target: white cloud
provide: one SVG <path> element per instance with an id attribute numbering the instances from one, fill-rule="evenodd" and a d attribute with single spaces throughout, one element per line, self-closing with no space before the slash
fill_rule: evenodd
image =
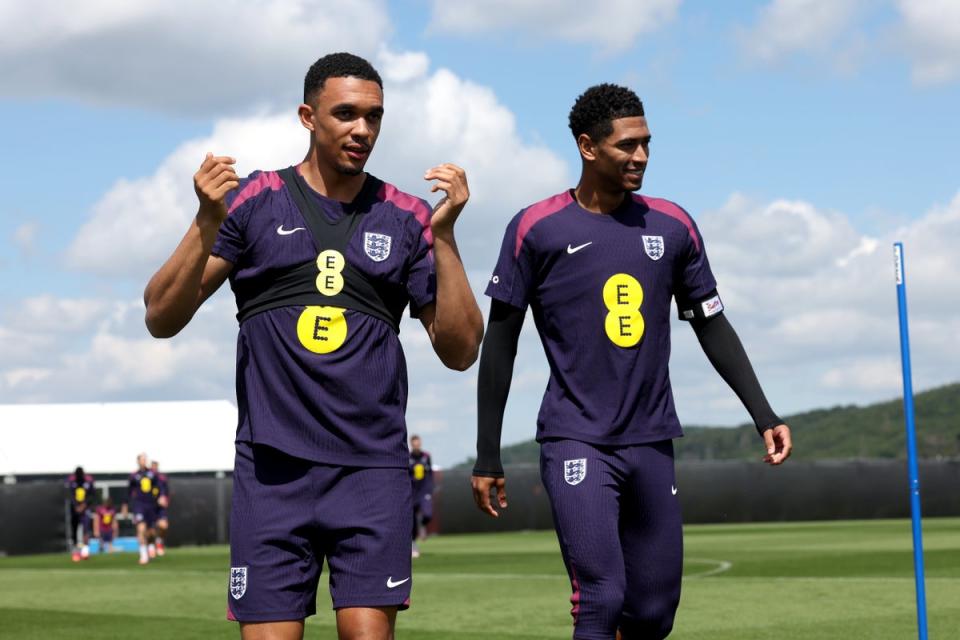
<path id="1" fill-rule="evenodd" d="M 914 59 L 913 80 L 919 84 L 938 84 L 953 80 L 960 76 L 960 4 L 953 0 L 927 0 L 921 1 L 899 0 L 897 4 L 903 18 L 903 38 L 908 54 Z"/>
<path id="2" fill-rule="evenodd" d="M 221 120 L 216 123 L 210 136 L 182 144 L 168 156 L 151 176 L 132 180 L 121 179 L 94 205 L 91 217 L 81 228 L 66 252 L 67 264 L 73 268 L 111 276 L 131 277 L 145 282 L 150 273 L 170 254 L 195 214 L 198 203 L 193 188 L 193 176 L 208 151 L 232 155 L 238 160 L 238 172 L 247 173 L 256 168 L 278 168 L 290 164 L 304 154 L 308 135 L 300 126 L 294 113 L 283 115 L 269 115 Z"/>
<path id="3" fill-rule="evenodd" d="M 472 196 L 457 229 L 468 259 L 482 255 L 483 262 L 472 266 L 489 270 L 487 247 L 498 245 L 506 220 L 522 207 L 568 186 L 567 165 L 545 147 L 526 143 L 520 138 L 513 114 L 499 102 L 491 89 L 465 81 L 444 68 L 429 75 L 418 54 L 383 54 L 384 77 L 404 77 L 403 84 L 385 86 L 385 125 L 369 168 L 374 173 L 408 191 L 435 201 L 421 175 L 427 168 L 448 160 L 466 168 Z M 256 168 L 277 168 L 297 162 L 304 154 L 309 140 L 292 111 L 288 114 L 273 114 L 218 120 L 210 136 L 181 144 L 149 177 L 120 181 L 94 205 L 90 219 L 83 225 L 66 252 L 67 264 L 75 269 L 145 281 L 175 247 L 197 209 L 191 178 L 208 150 L 237 157 L 239 173 L 244 174 Z"/>
<path id="4" fill-rule="evenodd" d="M 12 237 L 14 244 L 23 255 L 29 255 L 35 252 L 36 246 L 36 242 L 40 229 L 40 223 L 33 221 L 22 224 L 15 229 Z"/>
<path id="5" fill-rule="evenodd" d="M 323 54 L 343 49 L 371 57 L 391 30 L 383 0 L 260 0 L 249 2 L 242 0 L 95 0 L 84 2 L 82 10 L 68 10 L 58 0 L 39 0 L 28 3 L 12 0 L 0 0 L 0 24 L 8 25 L 0 42 L 0 95 L 23 97 L 68 97 L 97 104 L 128 105 L 175 112 L 231 113 L 254 102 L 273 103 L 297 98 L 308 65 Z"/>
<path id="6" fill-rule="evenodd" d="M 895 396 L 900 385 L 898 326 L 891 243 L 901 239 L 905 244 L 915 387 L 920 389 L 957 380 L 955 363 L 960 357 L 958 303 L 944 300 L 943 275 L 960 272 L 960 256 L 953 245 L 960 232 L 960 193 L 948 204 L 935 206 L 909 225 L 876 238 L 859 235 L 844 215 L 798 201 L 777 201 L 764 205 L 735 194 L 722 208 L 697 217 L 730 319 L 743 340 L 775 408 L 784 412 L 842 403 L 875 401 Z M 744 410 L 717 412 L 707 410 L 718 396 L 732 397 L 730 390 L 704 382 L 716 377 L 699 352 L 699 346 L 678 328 L 672 367 L 680 413 L 695 423 L 735 422 L 747 419 Z"/>
<path id="7" fill-rule="evenodd" d="M 755 25 L 738 33 L 740 44 L 749 57 L 762 63 L 774 64 L 793 54 L 816 54 L 830 57 L 833 64 L 845 67 L 853 66 L 865 45 L 862 34 L 858 34 L 853 26 L 865 7 L 863 0 L 774 0 L 761 8 Z"/>
<path id="8" fill-rule="evenodd" d="M 848 363 L 844 363 L 829 369 L 821 376 L 818 382 L 825 387 L 840 388 L 862 392 L 867 392 L 871 395 L 882 394 L 893 397 L 901 387 L 901 374 L 900 365 L 895 358 L 872 358 L 864 357 Z"/>
<path id="9" fill-rule="evenodd" d="M 378 56 L 383 66 L 382 76 L 386 82 L 398 84 L 424 77 L 429 69 L 429 57 L 423 52 L 408 52 L 396 53 L 382 46 Z"/>
<path id="10" fill-rule="evenodd" d="M 613 0 L 589 5 L 573 0 L 433 0 L 430 28 L 438 32 L 457 34 L 479 34 L 499 30 L 528 33 L 539 39 L 553 39 L 593 45 L 610 52 L 622 50 L 631 47 L 640 35 L 657 30 L 675 17 L 680 0 Z"/>
<path id="11" fill-rule="evenodd" d="M 57 298 L 48 294 L 22 300 L 24 301 L 9 310 L 9 323 L 13 328 L 38 332 L 56 332 L 70 334 L 90 331 L 98 320 L 109 310 L 110 304 L 103 300 L 74 298 Z"/>
<path id="12" fill-rule="evenodd" d="M 231 322 L 232 308 L 223 295 L 213 298 L 195 323 L 186 329 L 177 341 L 159 341 L 148 337 L 143 322 L 143 307 L 140 301 L 97 299 L 61 299 L 45 296 L 19 301 L 0 320 L 0 403 L 25 402 L 100 401 L 114 399 L 200 399 L 232 397 L 232 369 L 235 335 L 222 329 Z"/>
<path id="13" fill-rule="evenodd" d="M 13 369 L 3 372 L 3 380 L 7 387 L 14 389 L 25 382 L 36 383 L 40 382 L 48 378 L 52 375 L 53 371 L 49 369 L 37 368 L 21 368 L 17 369 Z"/>

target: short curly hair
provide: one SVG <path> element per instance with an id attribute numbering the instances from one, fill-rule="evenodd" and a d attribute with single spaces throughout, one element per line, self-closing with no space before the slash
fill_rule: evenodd
<path id="1" fill-rule="evenodd" d="M 382 89 L 383 85 L 381 77 L 373 66 L 365 59 L 347 52 L 339 52 L 326 55 L 317 60 L 309 69 L 306 75 L 304 83 L 304 103 L 310 103 L 316 98 L 316 94 L 323 89 L 326 79 L 334 77 L 353 77 L 376 82 Z"/>
<path id="2" fill-rule="evenodd" d="M 645 116 L 642 102 L 632 90 L 615 84 L 604 83 L 590 87 L 578 97 L 569 114 L 569 126 L 575 139 L 585 132 L 593 141 L 599 141 L 610 135 L 613 131 L 612 121 L 619 118 Z"/>

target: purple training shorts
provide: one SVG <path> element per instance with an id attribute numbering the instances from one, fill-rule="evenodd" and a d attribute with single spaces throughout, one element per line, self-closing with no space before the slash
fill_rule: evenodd
<path id="1" fill-rule="evenodd" d="M 411 489 L 406 468 L 368 468 L 331 466 L 293 457 L 270 447 L 237 442 L 234 475 L 234 484 L 230 530 L 231 564 L 228 592 L 228 619 L 246 622 L 259 622 L 302 619 L 316 613 L 316 595 L 323 562 L 328 563 L 330 590 L 334 609 L 353 607 L 408 607 L 411 588 L 411 558 L 409 533 L 412 525 Z"/>

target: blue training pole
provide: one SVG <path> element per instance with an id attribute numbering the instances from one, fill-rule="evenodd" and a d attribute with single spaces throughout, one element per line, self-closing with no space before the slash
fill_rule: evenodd
<path id="1" fill-rule="evenodd" d="M 925 594 L 924 563 L 922 541 L 921 510 L 912 383 L 907 310 L 905 274 L 902 243 L 896 242 L 894 248 L 896 285 L 898 300 L 905 419 L 908 456 L 914 559 L 918 632 L 919 640 L 927 640 L 927 628 Z"/>

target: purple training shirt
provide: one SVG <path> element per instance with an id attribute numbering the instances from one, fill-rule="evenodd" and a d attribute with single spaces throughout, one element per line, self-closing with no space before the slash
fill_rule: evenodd
<path id="1" fill-rule="evenodd" d="M 522 310 L 530 304 L 550 367 L 550 376 L 538 417 L 537 439 L 567 438 L 600 445 L 640 444 L 678 437 L 682 432 L 675 410 L 669 378 L 671 298 L 683 303 L 697 303 L 711 296 L 716 287 L 699 232 L 687 212 L 669 201 L 630 194 L 622 205 L 608 215 L 593 214 L 579 206 L 569 190 L 521 210 L 508 225 L 496 267 L 485 294 Z"/>
<path id="2" fill-rule="evenodd" d="M 361 312 L 320 307 L 284 306 L 252 315 L 240 324 L 237 347 L 238 441 L 269 445 L 293 456 L 327 464 L 364 467 L 407 467 L 405 414 L 407 395 L 406 363 L 398 336 L 389 323 Z M 360 206 L 341 203 L 308 190 L 332 223 L 348 215 L 363 215 L 341 258 L 322 260 L 324 285 L 335 282 L 343 260 L 384 286 L 401 286 L 406 292 L 413 318 L 436 297 L 429 204 L 369 175 L 359 198 L 371 198 Z M 233 263 L 230 281 L 240 307 L 244 282 L 318 259 L 318 246 L 278 173 L 255 171 L 227 196 L 229 215 L 222 225 L 212 253 Z"/>

